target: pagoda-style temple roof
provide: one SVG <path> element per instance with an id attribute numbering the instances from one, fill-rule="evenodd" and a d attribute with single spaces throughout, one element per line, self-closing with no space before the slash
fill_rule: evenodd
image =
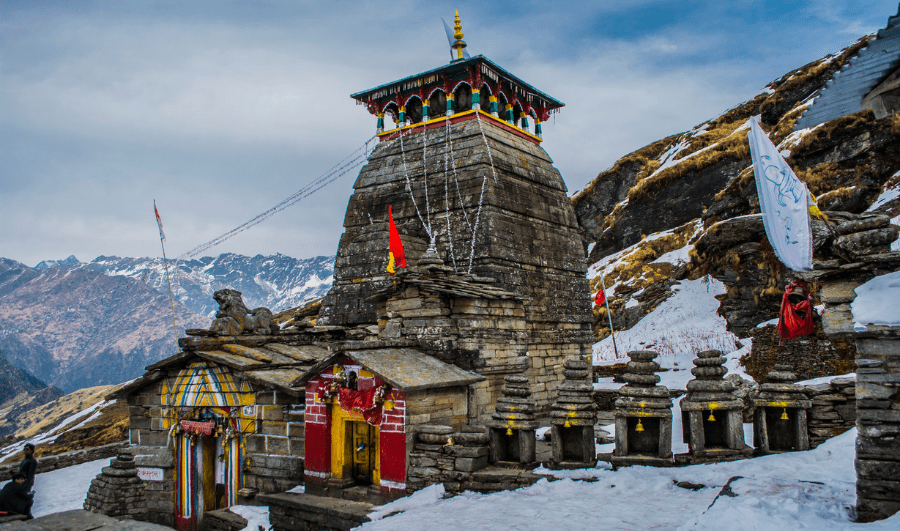
<path id="1" fill-rule="evenodd" d="M 549 111 L 563 107 L 564 103 L 550 96 L 510 73 L 485 56 L 478 55 L 463 61 L 455 61 L 437 68 L 409 76 L 366 90 L 352 94 L 351 97 L 363 104 L 370 106 L 370 113 L 372 104 L 394 101 L 399 97 L 416 95 L 425 87 L 429 92 L 449 82 L 453 85 L 448 92 L 453 91 L 458 83 L 465 81 L 473 88 L 481 88 L 473 85 L 470 80 L 474 78 L 472 72 L 478 72 L 488 84 L 497 84 L 512 95 L 530 102 L 535 107 L 545 108 Z"/>

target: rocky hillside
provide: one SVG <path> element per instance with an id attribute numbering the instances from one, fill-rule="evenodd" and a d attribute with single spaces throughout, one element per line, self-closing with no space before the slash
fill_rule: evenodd
<path id="1" fill-rule="evenodd" d="M 14 463 L 22 459 L 21 449 L 27 441 L 35 444 L 37 457 L 56 454 L 84 448 L 89 448 L 126 440 L 128 431 L 128 407 L 124 402 L 106 401 L 105 397 L 119 386 L 99 386 L 79 390 L 51 401 L 27 412 L 16 415 L 8 414 L 5 409 L 0 410 L 0 423 L 17 427 L 3 438 L 3 445 L 0 449 L 0 465 Z"/>
<path id="2" fill-rule="evenodd" d="M 10 434 L 21 428 L 17 421 L 20 416 L 33 409 L 61 397 L 64 393 L 58 389 L 50 386 L 26 371 L 12 365 L 0 350 L 0 438 Z"/>
<path id="3" fill-rule="evenodd" d="M 870 209 L 894 217 L 900 213 L 900 202 L 895 191 L 900 187 L 900 116 L 876 120 L 869 109 L 808 129 L 793 131 L 793 126 L 829 78 L 869 41 L 867 36 L 846 49 L 792 71 L 767 85 L 758 96 L 690 130 L 662 139 L 621 158 L 573 198 L 585 245 L 590 248 L 591 286 L 596 291 L 605 282 L 615 329 L 630 328 L 671 294 L 671 285 L 677 280 L 711 275 L 724 283 L 728 292 L 718 297 L 721 302 L 719 312 L 727 319 L 731 331 L 741 337 L 760 336 L 756 325 L 776 317 L 784 287 L 784 269 L 772 253 L 763 233 L 751 231 L 734 235 L 721 251 L 707 253 L 693 247 L 718 222 L 760 212 L 747 142 L 748 118 L 760 114 L 763 127 L 802 181 L 806 182 L 822 210 L 836 210 L 860 213 Z M 595 308 L 595 331 L 598 339 L 610 334 L 605 308 Z M 771 336 L 772 326 L 763 332 Z"/>

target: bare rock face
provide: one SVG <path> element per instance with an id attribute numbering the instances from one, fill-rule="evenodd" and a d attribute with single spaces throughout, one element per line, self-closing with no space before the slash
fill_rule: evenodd
<path id="1" fill-rule="evenodd" d="M 214 298 L 220 305 L 219 310 L 216 314 L 216 318 L 209 329 L 219 335 L 238 335 L 243 333 L 260 335 L 277 334 L 280 330 L 271 311 L 266 308 L 257 308 L 251 311 L 247 309 L 242 300 L 241 292 L 229 289 L 222 289 L 214 293 Z"/>

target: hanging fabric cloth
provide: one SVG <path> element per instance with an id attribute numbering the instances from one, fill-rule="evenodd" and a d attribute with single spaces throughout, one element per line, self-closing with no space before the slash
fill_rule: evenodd
<path id="1" fill-rule="evenodd" d="M 603 305 L 606 299 L 604 290 L 600 289 L 597 293 L 595 297 L 594 302 L 597 306 Z"/>
<path id="2" fill-rule="evenodd" d="M 808 293 L 804 282 L 795 280 L 786 286 L 783 296 L 779 315 L 778 330 L 780 336 L 784 339 L 792 339 L 812 334 L 814 332 L 812 295 Z"/>

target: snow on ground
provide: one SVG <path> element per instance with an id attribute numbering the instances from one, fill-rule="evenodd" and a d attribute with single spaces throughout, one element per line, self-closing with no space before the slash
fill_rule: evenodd
<path id="1" fill-rule="evenodd" d="M 576 530 L 759 530 L 771 531 L 805 529 L 825 530 L 854 529 L 879 531 L 897 529 L 900 524 L 900 514 L 884 521 L 858 525 L 851 521 L 850 510 L 855 504 L 854 444 L 856 433 L 854 429 L 810 451 L 775 455 L 740 461 L 675 468 L 628 467 L 613 471 L 603 462 L 598 468 L 572 471 L 536 470 L 565 479 L 550 482 L 544 479 L 529 487 L 487 495 L 468 492 L 444 500 L 438 494 L 443 488 L 435 486 L 388 505 L 376 508 L 375 514 L 382 515 L 405 507 L 405 512 L 364 524 L 358 528 L 362 531 L 390 531 L 480 529 L 507 529 L 543 531 L 549 528 Z M 718 496 L 722 487 L 735 475 L 730 487 L 737 497 Z M 680 481 L 702 484 L 704 488 L 694 491 L 675 486 Z M 571 477 L 596 478 L 594 482 L 574 481 Z"/>
<path id="2" fill-rule="evenodd" d="M 900 326 L 900 270 L 875 277 L 855 289 L 857 296 L 851 304 L 851 308 L 854 321 L 864 326 L 868 324 L 892 326 Z"/>
<path id="3" fill-rule="evenodd" d="M 32 511 L 34 518 L 54 513 L 71 510 L 82 509 L 91 482 L 100 472 L 102 468 L 109 465 L 110 459 L 106 458 L 35 475 L 35 496 Z M 8 481 L 4 481 L 0 486 L 1 489 Z"/>
<path id="4" fill-rule="evenodd" d="M 630 329 L 616 332 L 614 348 L 611 335 L 593 345 L 593 364 L 599 365 L 627 362 L 626 352 L 633 350 L 651 349 L 661 353 L 657 360 L 662 366 L 685 371 L 692 367 L 691 361 L 698 350 L 718 349 L 728 354 L 737 348 L 735 336 L 726 330 L 726 321 L 716 313 L 720 302 L 714 296 L 725 293 L 724 284 L 710 277 L 695 280 L 684 280 L 671 287 L 675 293 Z M 685 382 L 691 378 L 687 371 Z"/>

